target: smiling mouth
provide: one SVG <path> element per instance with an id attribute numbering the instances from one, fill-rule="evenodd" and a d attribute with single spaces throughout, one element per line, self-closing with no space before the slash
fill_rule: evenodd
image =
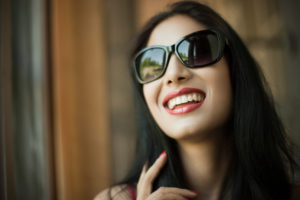
<path id="1" fill-rule="evenodd" d="M 162 104 L 165 109 L 169 114 L 174 115 L 179 115 L 188 113 L 200 107 L 204 102 L 206 97 L 206 93 L 202 90 L 197 88 L 183 88 L 177 91 L 172 91 L 167 94 L 163 100 Z"/>
<path id="2" fill-rule="evenodd" d="M 169 100 L 166 105 L 170 110 L 174 110 L 174 109 L 182 107 L 186 105 L 192 104 L 196 104 L 204 100 L 205 96 L 204 95 L 199 93 L 193 92 L 194 93 L 185 94 L 175 97 Z"/>

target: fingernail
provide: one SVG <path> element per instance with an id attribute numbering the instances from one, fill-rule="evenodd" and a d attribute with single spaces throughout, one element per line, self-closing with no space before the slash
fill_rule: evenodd
<path id="1" fill-rule="evenodd" d="M 158 156 L 160 157 L 165 154 L 166 154 L 166 151 L 164 151 Z"/>
<path id="2" fill-rule="evenodd" d="M 198 194 L 200 193 L 193 190 L 189 190 L 192 192 L 196 194 Z"/>

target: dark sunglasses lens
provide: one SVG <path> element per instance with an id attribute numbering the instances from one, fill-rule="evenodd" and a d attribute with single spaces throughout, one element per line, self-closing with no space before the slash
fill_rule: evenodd
<path id="1" fill-rule="evenodd" d="M 198 66 L 202 66 L 210 64 L 214 62 L 215 62 L 218 57 L 219 52 L 218 45 L 218 39 L 216 35 L 212 32 L 205 32 L 194 35 L 193 35 L 187 38 L 181 42 L 178 46 L 177 50 L 183 62 L 188 65 L 197 67 Z"/>
<path id="2" fill-rule="evenodd" d="M 157 78 L 162 74 L 164 69 L 163 68 L 165 60 L 165 52 L 163 49 L 159 48 L 152 48 L 154 49 L 149 49 L 144 52 L 136 58 L 135 62 L 136 68 L 136 70 L 140 79 L 147 82 L 151 81 Z"/>

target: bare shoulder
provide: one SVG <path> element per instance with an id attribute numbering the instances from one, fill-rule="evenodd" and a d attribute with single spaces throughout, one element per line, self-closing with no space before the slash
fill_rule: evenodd
<path id="1" fill-rule="evenodd" d="M 131 197 L 130 192 L 128 187 L 129 186 L 125 184 L 123 185 L 119 185 L 108 188 L 99 193 L 94 199 L 95 200 L 131 200 Z"/>
<path id="2" fill-rule="evenodd" d="M 292 188 L 292 195 L 291 200 L 299 200 L 300 198 L 300 186 L 298 185 L 293 185 Z"/>

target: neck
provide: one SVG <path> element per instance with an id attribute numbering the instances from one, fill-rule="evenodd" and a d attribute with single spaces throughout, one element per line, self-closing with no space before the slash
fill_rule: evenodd
<path id="1" fill-rule="evenodd" d="M 199 193 L 197 199 L 214 200 L 218 198 L 222 189 L 223 182 L 229 167 L 230 157 L 230 146 L 229 142 L 227 138 L 222 137 L 221 136 L 225 134 L 215 134 L 220 137 L 210 138 L 206 141 L 194 142 L 178 142 L 179 148 L 179 152 L 181 157 L 185 175 L 187 179 L 188 186 Z"/>

